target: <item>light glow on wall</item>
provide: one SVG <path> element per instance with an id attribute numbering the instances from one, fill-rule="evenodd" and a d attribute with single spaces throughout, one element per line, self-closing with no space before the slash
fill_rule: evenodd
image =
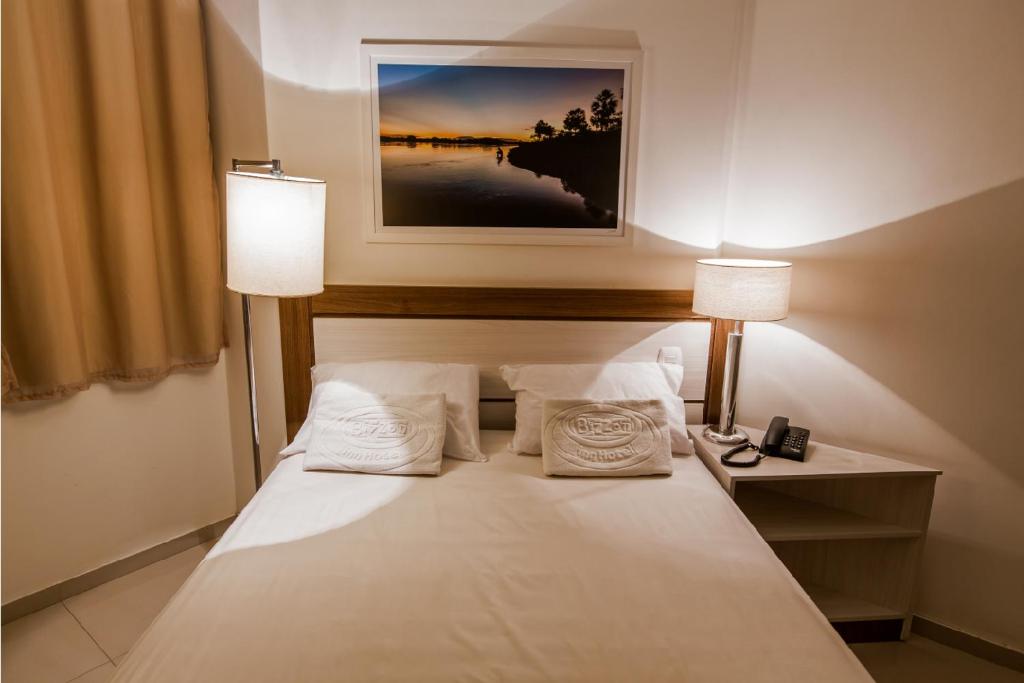
<path id="1" fill-rule="evenodd" d="M 785 324 L 751 322 L 746 324 L 742 371 L 739 380 L 739 422 L 750 424 L 766 424 L 773 415 L 787 415 L 795 425 L 812 427 L 814 439 L 848 447 L 879 451 L 878 434 L 885 434 L 885 450 L 894 454 L 918 452 L 931 446 L 938 457 L 953 461 L 965 457 L 973 457 L 972 450 L 940 425 L 862 369 L 826 346 Z M 849 434 L 860 434 L 863 438 L 851 440 Z M 757 412 L 751 412 L 750 406 L 757 406 Z M 824 383 L 820 378 L 833 378 Z"/>

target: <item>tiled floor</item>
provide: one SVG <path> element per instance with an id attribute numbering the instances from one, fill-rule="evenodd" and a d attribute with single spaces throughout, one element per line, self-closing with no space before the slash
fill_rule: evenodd
<path id="1" fill-rule="evenodd" d="M 212 546 L 211 542 L 183 552 L 6 625 L 2 629 L 2 683 L 104 683 L 113 677 L 116 666 Z"/>
<path id="2" fill-rule="evenodd" d="M 2 630 L 2 683 L 104 683 L 113 677 L 116 666 L 210 548 L 211 542 L 142 569 L 4 626 Z M 904 643 L 855 644 L 852 649 L 879 683 L 951 683 L 965 681 L 972 683 L 1024 683 L 1024 675 L 919 637 L 912 637 Z"/>

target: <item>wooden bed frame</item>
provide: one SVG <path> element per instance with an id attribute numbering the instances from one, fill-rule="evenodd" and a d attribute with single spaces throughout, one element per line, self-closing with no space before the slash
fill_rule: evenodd
<path id="1" fill-rule="evenodd" d="M 568 289 L 529 288 L 327 285 L 323 293 L 313 297 L 280 299 L 279 306 L 287 433 L 290 441 L 305 419 L 311 392 L 310 368 L 315 364 L 313 320 L 319 317 L 569 321 L 674 322 L 706 321 L 710 319 L 692 312 L 692 290 Z M 718 421 L 727 330 L 722 321 L 712 320 L 704 401 L 704 422 Z"/>

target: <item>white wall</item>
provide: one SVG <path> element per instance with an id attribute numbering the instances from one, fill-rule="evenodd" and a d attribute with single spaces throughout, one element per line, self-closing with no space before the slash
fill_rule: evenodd
<path id="1" fill-rule="evenodd" d="M 792 316 L 782 324 L 750 324 L 745 342 L 739 420 L 762 424 L 775 414 L 787 415 L 823 440 L 888 454 L 941 469 L 924 557 L 917 613 L 998 643 L 1024 650 L 1024 523 L 1024 464 L 1012 432 L 1024 416 L 1020 264 L 1024 235 L 1024 4 L 1011 0 L 798 1 L 758 0 L 745 26 L 744 75 L 739 106 L 726 225 L 726 255 L 778 255 L 795 261 Z"/>
<path id="2" fill-rule="evenodd" d="M 174 374 L 153 386 L 99 385 L 64 400 L 25 404 L 2 410 L 2 521 L 3 555 L 2 601 L 8 602 L 227 517 L 236 512 L 227 412 L 224 362 L 211 369 Z"/>
<path id="3" fill-rule="evenodd" d="M 262 61 L 266 74 L 267 127 L 270 152 L 295 172 L 325 178 L 329 187 L 327 227 L 327 281 L 337 283 L 496 284 L 685 287 L 693 280 L 686 256 L 717 247 L 721 225 L 725 143 L 732 106 L 739 2 L 641 0 L 627 3 L 596 0 L 526 0 L 515 2 L 388 0 L 367 1 L 299 0 L 260 0 Z M 359 47 L 363 38 L 540 42 L 559 45 L 641 46 L 645 52 L 636 207 L 636 241 L 632 247 L 573 247 L 365 244 L 362 233 L 362 146 Z"/>

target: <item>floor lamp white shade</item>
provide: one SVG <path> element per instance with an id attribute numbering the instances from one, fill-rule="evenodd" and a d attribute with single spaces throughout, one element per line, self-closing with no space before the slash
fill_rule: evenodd
<path id="1" fill-rule="evenodd" d="M 743 321 L 775 321 L 787 317 L 790 297 L 792 264 L 781 261 L 742 259 L 702 259 L 697 261 L 692 309 L 696 313 L 715 318 L 733 321 L 727 343 L 723 376 L 722 399 L 718 424 L 708 426 L 703 433 L 706 438 L 722 444 L 742 444 L 748 440 L 747 434 L 735 427 L 736 394 L 743 329 Z"/>
<path id="2" fill-rule="evenodd" d="M 280 169 L 280 161 L 250 161 L 232 160 L 235 170 L 226 174 L 227 248 L 227 287 L 242 294 L 242 310 L 250 399 L 254 476 L 257 489 L 262 483 L 262 468 L 251 321 L 250 295 L 282 297 L 303 297 L 318 294 L 324 290 L 324 240 L 326 183 L 321 180 L 284 176 Z M 239 166 L 260 166 L 274 169 L 269 174 L 241 172 Z"/>
<path id="3" fill-rule="evenodd" d="M 319 180 L 257 173 L 229 172 L 226 179 L 227 219 L 227 288 L 240 293 L 281 297 L 310 296 L 324 291 L 324 233 L 326 182 Z"/>

